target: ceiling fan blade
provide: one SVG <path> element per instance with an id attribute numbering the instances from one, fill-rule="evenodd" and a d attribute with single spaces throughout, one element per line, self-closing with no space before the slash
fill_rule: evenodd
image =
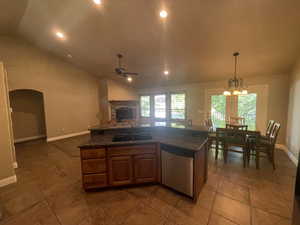
<path id="1" fill-rule="evenodd" d="M 127 75 L 136 75 L 136 76 L 140 74 L 132 72 L 125 72 L 122 74 Z"/>

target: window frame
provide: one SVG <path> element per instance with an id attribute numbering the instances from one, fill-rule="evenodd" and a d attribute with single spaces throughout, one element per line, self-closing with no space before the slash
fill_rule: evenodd
<path id="1" fill-rule="evenodd" d="M 187 96 L 186 91 L 173 91 L 168 93 L 169 97 L 169 104 L 168 108 L 169 114 L 169 120 L 172 121 L 186 121 L 187 119 Z M 172 104 L 171 100 L 172 100 L 171 96 L 176 94 L 184 94 L 185 101 L 184 108 L 184 119 L 173 119 L 172 116 L 172 112 L 171 114 L 172 110 Z"/>
<path id="2" fill-rule="evenodd" d="M 150 93 L 144 93 L 139 95 L 139 105 L 140 107 L 139 112 L 140 118 L 145 119 L 152 120 L 150 121 L 157 122 L 164 121 L 168 122 L 168 121 L 172 122 L 176 122 L 176 121 L 180 122 L 187 121 L 187 110 L 188 106 L 187 101 L 187 95 L 186 91 L 173 91 L 171 92 L 157 92 L 149 94 Z M 172 119 L 171 116 L 171 110 L 172 112 L 171 105 L 171 95 L 175 95 L 173 94 L 184 94 L 185 96 L 185 102 L 184 115 L 184 119 Z M 166 118 L 155 118 L 155 96 L 157 96 L 158 95 L 165 95 L 166 97 Z M 140 101 L 142 96 L 150 96 L 150 117 L 143 117 L 141 113 L 141 101 Z"/>
<path id="3" fill-rule="evenodd" d="M 139 112 L 140 118 L 147 119 L 153 118 L 152 117 L 152 96 L 149 94 L 142 94 L 144 95 L 139 95 Z M 150 101 L 150 112 L 149 117 L 143 116 L 142 116 L 141 101 L 141 97 L 149 97 Z"/>
<path id="4" fill-rule="evenodd" d="M 153 110 L 152 108 L 153 114 L 151 118 L 154 120 L 152 121 L 168 121 L 168 93 L 156 93 L 152 95 L 153 101 Z M 165 110 L 166 117 L 164 118 L 156 118 L 155 115 L 155 96 L 159 96 L 160 95 L 165 95 L 165 108 L 166 112 Z"/>

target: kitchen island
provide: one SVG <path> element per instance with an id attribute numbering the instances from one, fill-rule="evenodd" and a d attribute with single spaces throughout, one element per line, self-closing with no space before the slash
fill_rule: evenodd
<path id="1" fill-rule="evenodd" d="M 89 141 L 80 145 L 83 186 L 85 190 L 100 188 L 142 184 L 145 183 L 159 183 L 173 189 L 190 197 L 196 201 L 201 190 L 207 179 L 207 141 L 208 131 L 205 127 L 177 126 L 170 124 L 142 124 L 129 127 L 110 127 L 106 126 L 91 128 L 91 137 Z"/>

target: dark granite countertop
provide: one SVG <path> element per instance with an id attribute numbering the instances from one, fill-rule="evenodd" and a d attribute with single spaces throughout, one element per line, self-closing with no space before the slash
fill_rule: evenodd
<path id="1" fill-rule="evenodd" d="M 171 128 L 175 130 L 197 131 L 206 131 L 210 130 L 206 127 L 204 126 L 190 126 L 182 123 L 170 122 L 160 122 L 144 123 L 140 122 L 133 125 L 118 125 L 114 126 L 104 125 L 96 126 L 89 129 L 92 131 L 104 131 L 113 130 L 132 129 L 144 129 L 148 130 L 153 129 L 167 128 Z"/>
<path id="2" fill-rule="evenodd" d="M 91 139 L 87 142 L 79 146 L 79 147 L 83 149 L 88 148 L 94 148 L 111 146 L 134 145 L 138 144 L 157 143 L 164 144 L 169 146 L 173 146 L 179 148 L 183 148 L 183 149 L 195 152 L 201 150 L 201 149 L 206 142 L 207 140 L 207 136 L 205 135 L 188 136 L 184 135 L 178 135 L 174 134 L 170 135 L 163 135 L 160 133 L 158 134 L 152 133 L 152 139 L 148 140 L 127 141 L 115 142 L 112 141 L 114 135 L 113 134 L 109 134 L 97 135 L 91 136 Z"/>

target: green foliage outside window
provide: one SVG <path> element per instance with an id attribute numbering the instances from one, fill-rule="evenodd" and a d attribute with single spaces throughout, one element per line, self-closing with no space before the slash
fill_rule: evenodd
<path id="1" fill-rule="evenodd" d="M 226 114 L 226 96 L 222 95 L 213 95 L 215 96 L 211 96 L 211 116 L 213 123 L 214 126 L 217 127 L 225 127 L 226 125 L 226 120 L 225 122 Z"/>
<path id="2" fill-rule="evenodd" d="M 185 98 L 185 94 L 183 93 L 179 93 L 181 94 L 171 94 L 171 119 L 179 119 L 184 120 L 185 118 L 185 105 L 186 107 Z"/>
<path id="3" fill-rule="evenodd" d="M 257 98 L 257 94 L 256 94 L 252 93 L 254 94 L 243 95 L 238 97 L 238 113 L 239 117 L 241 117 L 245 118 L 245 124 L 248 125 L 248 129 L 251 130 L 256 130 L 256 110 Z"/>
<path id="4" fill-rule="evenodd" d="M 150 117 L 150 96 L 141 96 L 140 99 L 141 115 L 143 117 Z"/>

